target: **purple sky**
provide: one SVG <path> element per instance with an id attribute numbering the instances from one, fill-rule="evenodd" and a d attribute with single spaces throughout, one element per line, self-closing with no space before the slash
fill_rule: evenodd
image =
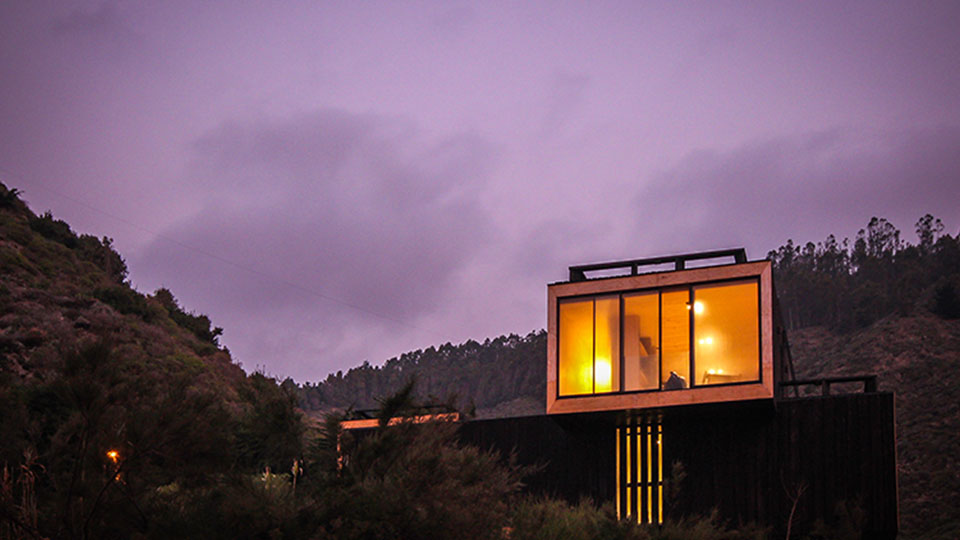
<path id="1" fill-rule="evenodd" d="M 310 382 L 367 360 L 375 364 L 414 348 L 542 328 L 545 324 L 545 283 L 564 279 L 567 265 L 738 246 L 755 259 L 786 241 L 853 235 L 874 215 L 888 218 L 914 242 L 913 223 L 931 212 L 955 235 L 960 221 L 960 2 L 655 3 L 257 2 L 82 2 L 14 0 L 0 3 L 0 180 L 21 190 L 35 212 L 49 210 L 81 232 L 111 236 L 129 264 L 131 282 L 144 293 L 168 286 L 186 308 L 205 313 L 226 330 L 222 340 L 245 367 Z"/>

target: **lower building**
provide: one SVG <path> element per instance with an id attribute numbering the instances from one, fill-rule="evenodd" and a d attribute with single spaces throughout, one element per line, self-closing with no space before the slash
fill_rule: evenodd
<path id="1" fill-rule="evenodd" d="M 820 521 L 829 527 L 840 527 L 845 520 L 863 532 L 863 538 L 894 538 L 898 530 L 898 514 L 893 394 L 876 391 L 850 394 L 784 398 L 779 400 L 686 406 L 651 412 L 592 412 L 469 421 L 460 426 L 462 442 L 513 455 L 519 465 L 539 465 L 539 471 L 526 479 L 527 490 L 576 502 L 586 497 L 600 504 L 613 502 L 620 516 L 646 523 L 658 523 L 665 519 L 708 515 L 714 510 L 725 524 L 737 527 L 751 523 L 770 528 L 772 538 L 783 538 L 789 524 L 795 537 L 803 537 Z"/>

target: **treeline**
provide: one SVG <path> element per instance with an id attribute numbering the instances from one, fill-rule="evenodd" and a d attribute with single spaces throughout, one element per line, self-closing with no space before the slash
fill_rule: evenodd
<path id="1" fill-rule="evenodd" d="M 795 245 L 792 240 L 767 254 L 774 266 L 775 285 L 785 323 L 790 330 L 819 325 L 841 332 L 862 328 L 894 312 L 905 316 L 917 309 L 929 310 L 944 318 L 960 318 L 960 235 L 945 234 L 941 220 L 927 214 L 915 223 L 916 245 L 902 239 L 901 232 L 884 218 L 873 218 L 851 241 L 830 235 L 823 242 Z M 283 385 L 298 396 L 299 405 L 308 412 L 350 408 L 367 409 L 375 407 L 377 398 L 397 391 L 412 377 L 423 395 L 445 402 L 455 395 L 464 404 L 486 409 L 524 396 L 541 402 L 545 393 L 546 334 L 543 330 L 521 337 L 513 334 L 480 343 L 471 340 L 459 345 L 446 344 L 404 354 L 377 367 L 364 362 L 361 366 L 331 374 L 322 382 L 299 385 L 288 379 Z"/>
<path id="2" fill-rule="evenodd" d="M 848 331 L 867 326 L 881 318 L 894 313 L 907 315 L 918 309 L 927 309 L 944 318 L 960 318 L 960 300 L 957 293 L 960 283 L 960 235 L 944 234 L 943 222 L 928 214 L 918 220 L 914 226 L 919 241 L 915 244 L 904 241 L 899 230 L 883 218 L 872 218 L 866 228 L 859 231 L 853 242 L 846 238 L 839 242 L 833 234 L 817 244 L 809 242 L 801 247 L 788 240 L 786 244 L 767 254 L 774 265 L 775 286 L 787 328 L 794 329 L 815 326 L 824 326 L 836 331 Z"/>
<path id="3" fill-rule="evenodd" d="M 452 399 L 464 407 L 488 408 L 504 402 L 523 397 L 542 401 L 545 394 L 546 333 L 541 330 L 522 337 L 514 334 L 485 340 L 482 344 L 471 340 L 458 345 L 446 344 L 412 352 L 390 359 L 382 366 L 371 366 L 368 361 L 345 372 L 339 371 L 318 383 L 307 383 L 299 386 L 289 379 L 283 384 L 297 394 L 300 405 L 304 410 L 369 409 L 376 407 L 378 398 L 396 392 L 411 380 L 415 380 L 420 396 L 436 401 L 448 402 Z"/>

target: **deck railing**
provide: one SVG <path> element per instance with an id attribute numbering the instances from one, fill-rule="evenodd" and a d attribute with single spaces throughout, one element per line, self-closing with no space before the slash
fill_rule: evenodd
<path id="1" fill-rule="evenodd" d="M 779 384 L 785 389 L 790 387 L 794 388 L 794 396 L 799 398 L 799 391 L 801 387 L 817 386 L 820 390 L 820 395 L 825 396 L 831 395 L 831 387 L 837 384 L 863 382 L 862 393 L 872 393 L 877 391 L 877 375 L 857 375 L 855 376 L 848 376 L 808 379 L 801 379 L 789 381 L 783 381 Z"/>

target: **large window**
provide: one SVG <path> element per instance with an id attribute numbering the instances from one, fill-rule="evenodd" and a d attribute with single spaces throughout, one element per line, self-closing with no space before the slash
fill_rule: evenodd
<path id="1" fill-rule="evenodd" d="M 621 392 L 681 390 L 698 386 L 758 381 L 760 376 L 758 280 L 752 279 L 592 297 L 560 300 L 558 338 L 558 392 L 560 396 Z"/>
<path id="2" fill-rule="evenodd" d="M 620 390 L 619 296 L 573 301 L 561 301 L 559 305 L 560 313 L 560 387 L 560 395 L 569 395 L 612 392 Z"/>

